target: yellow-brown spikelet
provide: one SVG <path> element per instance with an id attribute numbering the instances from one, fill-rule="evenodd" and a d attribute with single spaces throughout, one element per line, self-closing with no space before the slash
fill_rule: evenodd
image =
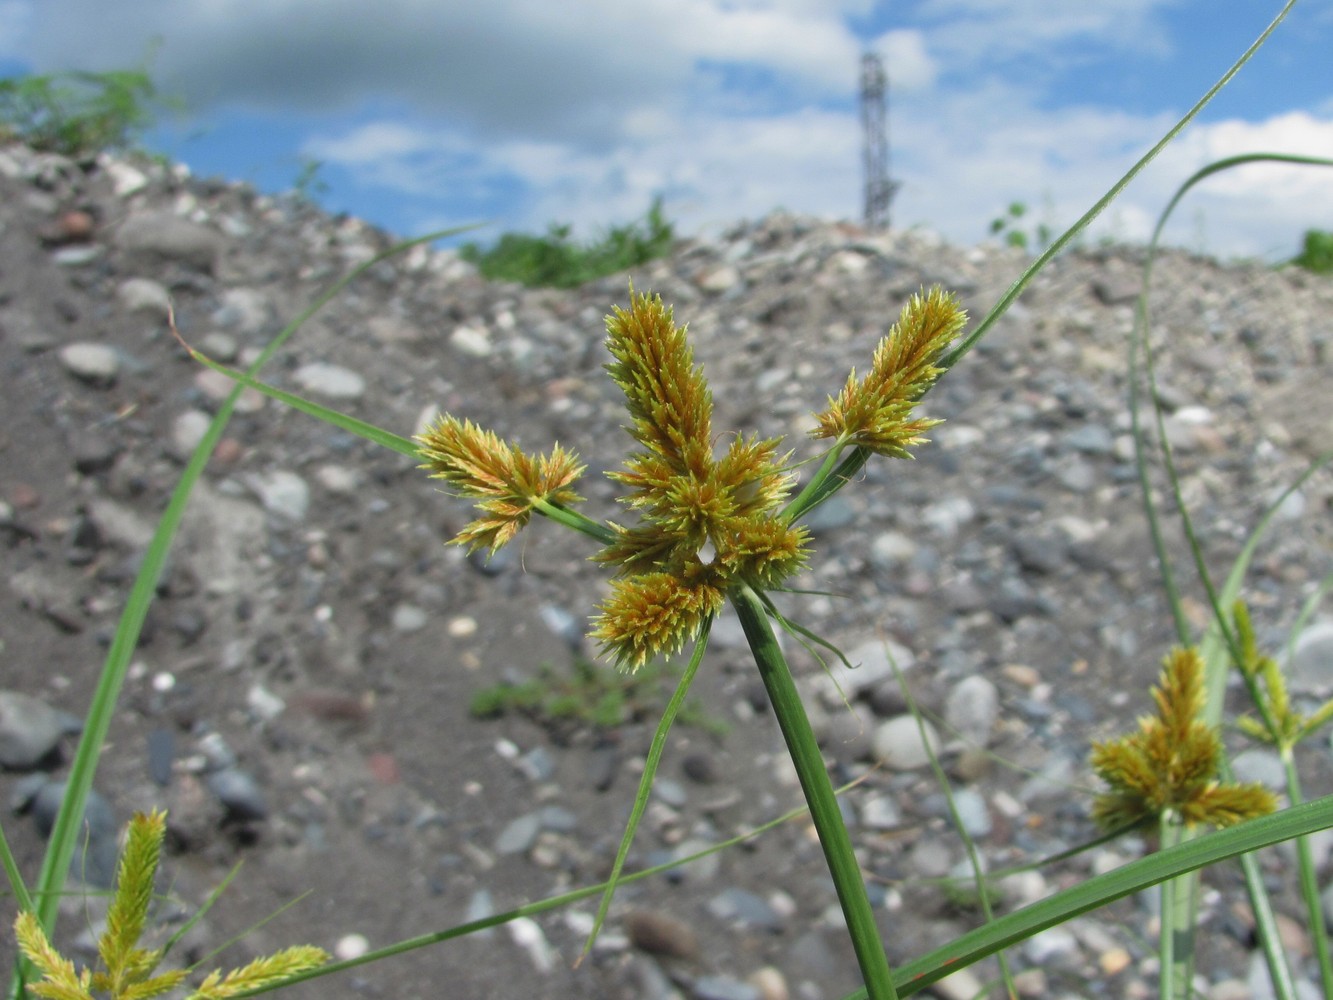
<path id="1" fill-rule="evenodd" d="M 476 506 L 482 516 L 469 523 L 451 542 L 468 546 L 470 551 L 484 546 L 493 551 L 509 542 L 525 524 L 539 502 L 569 506 L 583 499 L 569 487 L 584 470 L 576 455 L 556 444 L 549 454 L 532 456 L 494 434 L 469 422 L 445 415 L 418 437 L 423 470 L 448 483 L 458 495 L 477 501 Z"/>
<path id="2" fill-rule="evenodd" d="M 916 404 L 943 371 L 934 364 L 968 319 L 955 297 L 934 286 L 929 291 L 912 296 L 889 331 L 876 348 L 870 372 L 858 381 L 854 370 L 836 399 L 830 398 L 827 408 L 816 416 L 818 427 L 811 433 L 818 438 L 833 438 L 887 456 L 910 458 L 909 447 L 925 442 L 923 432 L 940 421 L 911 417 Z"/>
<path id="3" fill-rule="evenodd" d="M 691 584 L 675 573 L 653 572 L 615 580 L 610 596 L 603 602 L 591 636 L 602 643 L 620 667 L 634 670 L 659 653 L 673 654 L 698 633 L 706 620 L 722 609 L 725 594 L 705 578 Z"/>
<path id="4" fill-rule="evenodd" d="M 616 567 L 619 578 L 601 609 L 593 635 L 622 667 L 636 668 L 653 655 L 677 651 L 721 608 L 728 588 L 741 581 L 760 587 L 773 587 L 803 564 L 805 529 L 790 526 L 776 513 L 792 483 L 775 440 L 735 435 L 720 460 L 715 458 L 711 436 L 712 399 L 701 369 L 695 366 L 684 328 L 677 327 L 660 298 L 633 294 L 628 310 L 617 308 L 607 320 L 607 344 L 614 361 L 606 367 L 625 395 L 632 422 L 627 429 L 642 448 L 609 477 L 630 488 L 622 500 L 641 517 L 634 527 L 613 526 L 617 538 L 594 558 Z"/>
<path id="5" fill-rule="evenodd" d="M 628 311 L 615 306 L 606 321 L 607 336 L 606 345 L 613 359 L 605 368 L 625 394 L 627 409 L 632 421 L 628 431 L 648 452 L 664 461 L 674 473 L 703 477 L 712 461 L 711 423 L 712 399 L 700 367 L 695 367 L 685 328 L 675 326 L 671 308 L 664 305 L 660 297 L 633 293 Z M 626 464 L 633 472 L 635 458 Z"/>
<path id="6" fill-rule="evenodd" d="M 1110 788 L 1097 797 L 1093 810 L 1094 819 L 1109 829 L 1157 817 L 1170 810 L 1186 823 L 1225 826 L 1274 811 L 1277 803 L 1272 793 L 1259 784 L 1222 783 L 1215 779 L 1223 748 L 1218 733 L 1199 718 L 1204 703 L 1203 662 L 1196 649 L 1175 649 L 1166 657 L 1158 686 L 1152 692 L 1159 713 L 1139 719 L 1138 731 L 1112 741 L 1093 744 L 1092 767 Z"/>

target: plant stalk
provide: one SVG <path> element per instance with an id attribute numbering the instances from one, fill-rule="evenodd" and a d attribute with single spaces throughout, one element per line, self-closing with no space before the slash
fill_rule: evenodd
<path id="1" fill-rule="evenodd" d="M 880 939 L 859 866 L 826 769 L 790 671 L 767 618 L 762 598 L 745 583 L 730 593 L 798 775 L 836 890 L 870 1000 L 896 1000 L 897 996 L 886 955 Z"/>

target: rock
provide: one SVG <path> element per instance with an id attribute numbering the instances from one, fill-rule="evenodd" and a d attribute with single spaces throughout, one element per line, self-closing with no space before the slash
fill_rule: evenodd
<path id="1" fill-rule="evenodd" d="M 927 742 L 923 742 L 917 721 L 912 715 L 901 715 L 886 721 L 877 727 L 873 739 L 873 747 L 875 758 L 893 770 L 900 771 L 915 770 L 929 766 L 931 756 L 938 756 L 940 749 L 939 737 L 933 725 L 927 720 L 922 720 Z"/>
<path id="2" fill-rule="evenodd" d="M 896 680 L 895 668 L 905 674 L 911 671 L 915 658 L 910 650 L 892 641 L 875 639 L 866 642 L 848 651 L 848 659 L 854 668 L 850 670 L 840 664 L 831 664 L 830 673 L 821 673 L 811 681 L 821 701 L 833 710 L 844 706 L 843 695 L 849 701 L 869 692 L 882 684 Z"/>
<path id="3" fill-rule="evenodd" d="M 737 888 L 729 888 L 711 898 L 707 905 L 708 911 L 718 920 L 730 922 L 734 921 L 751 928 L 776 932 L 781 930 L 786 923 L 768 902 L 753 893 Z"/>
<path id="4" fill-rule="evenodd" d="M 1297 636 L 1294 646 L 1284 665 L 1284 674 L 1294 689 L 1306 692 L 1327 692 L 1333 688 L 1333 619 L 1315 620 Z"/>
<path id="5" fill-rule="evenodd" d="M 234 767 L 226 767 L 206 775 L 205 782 L 209 790 L 225 808 L 230 818 L 244 822 L 267 819 L 269 811 L 265 798 L 254 777 L 245 771 Z"/>
<path id="6" fill-rule="evenodd" d="M 250 478 L 249 484 L 267 511 L 289 522 L 298 523 L 305 519 L 310 503 L 310 489 L 304 479 L 291 471 L 281 469 Z"/>
<path id="7" fill-rule="evenodd" d="M 133 277 L 125 280 L 117 287 L 117 296 L 122 306 L 128 311 L 134 313 L 147 313 L 166 320 L 171 310 L 171 301 L 167 289 L 159 283 L 149 278 Z"/>
<path id="8" fill-rule="evenodd" d="M 54 753 L 63 736 L 81 733 L 82 725 L 80 720 L 66 712 L 56 709 L 39 699 L 20 692 L 0 690 L 0 767 L 16 770 L 24 770 L 35 767 Z"/>
<path id="9" fill-rule="evenodd" d="M 501 831 L 494 842 L 494 849 L 498 854 L 505 855 L 526 853 L 534 844 L 542 824 L 542 816 L 540 812 L 531 812 L 511 820 Z"/>
<path id="10" fill-rule="evenodd" d="M 749 983 L 718 975 L 699 976 L 692 985 L 692 996 L 697 1000 L 761 1000 L 761 994 L 758 987 Z"/>
<path id="11" fill-rule="evenodd" d="M 992 733 L 998 717 L 998 692 L 994 684 L 983 676 L 974 675 L 963 680 L 950 691 L 945 704 L 945 724 L 976 745 L 983 747 L 989 745 Z"/>
<path id="12" fill-rule="evenodd" d="M 211 417 L 203 411 L 192 409 L 179 414 L 172 423 L 170 445 L 172 454 L 181 461 L 188 460 L 204 437 L 211 423 Z"/>
<path id="13" fill-rule="evenodd" d="M 116 242 L 122 249 L 147 261 L 174 261 L 203 272 L 212 273 L 222 249 L 222 237 L 212 229 L 167 212 L 154 210 L 133 213 L 121 224 L 116 234 Z"/>
<path id="14" fill-rule="evenodd" d="M 365 379 L 360 375 L 341 366 L 321 362 L 303 365 L 293 373 L 293 378 L 306 393 L 334 400 L 356 400 L 364 395 L 366 386 Z"/>
<path id="15" fill-rule="evenodd" d="M 194 386 L 205 398 L 217 402 L 225 400 L 237 387 L 237 383 L 224 373 L 205 368 L 194 376 Z M 242 414 L 253 414 L 261 410 L 265 405 L 267 397 L 257 390 L 247 387 L 241 391 L 236 407 L 236 412 Z"/>
<path id="16" fill-rule="evenodd" d="M 78 378 L 93 385 L 109 386 L 114 383 L 121 369 L 121 363 L 119 355 L 115 349 L 104 344 L 81 342 L 65 346 L 59 353 L 61 363 L 68 372 Z"/>
<path id="17" fill-rule="evenodd" d="M 484 328 L 465 326 L 458 326 L 450 336 L 450 344 L 461 353 L 472 357 L 483 358 L 489 356 L 492 350 L 489 334 Z"/>
<path id="18" fill-rule="evenodd" d="M 90 789 L 85 802 L 80 844 L 70 863 L 70 876 L 75 882 L 109 890 L 114 884 L 118 853 L 117 833 L 114 814 L 108 801 L 94 789 Z M 65 792 L 65 781 L 49 781 L 38 776 L 37 788 L 15 811 L 31 813 L 41 836 L 48 837 L 53 830 Z"/>
<path id="19" fill-rule="evenodd" d="M 692 961 L 700 951 L 695 930 L 687 923 L 662 912 L 635 909 L 625 916 L 625 928 L 632 945 L 651 954 Z"/>

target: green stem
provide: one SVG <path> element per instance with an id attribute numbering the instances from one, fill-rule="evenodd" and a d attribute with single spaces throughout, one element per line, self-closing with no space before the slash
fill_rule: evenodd
<path id="1" fill-rule="evenodd" d="M 616 534 L 610 527 L 579 512 L 556 503 L 536 497 L 532 502 L 533 509 L 550 519 L 572 529 L 583 533 L 607 545 L 616 542 Z"/>
<path id="2" fill-rule="evenodd" d="M 788 522 L 794 522 L 838 491 L 860 472 L 872 453 L 858 445 L 834 468 L 846 445 L 841 443 L 831 449 L 817 473 L 787 506 L 783 513 Z"/>
<path id="3" fill-rule="evenodd" d="M 762 597 L 744 583 L 729 594 L 740 619 L 797 772 L 835 886 L 870 1000 L 896 1000 L 897 995 L 858 863 L 826 769 L 795 684 L 766 615 Z"/>
<path id="4" fill-rule="evenodd" d="M 1302 894 L 1306 904 L 1309 929 L 1319 964 L 1322 984 L 1326 995 L 1333 989 L 1333 962 L 1331 958 L 1317 874 L 1309 839 L 1302 836 L 1295 841 Z M 1299 775 L 1295 765 L 1293 747 L 1284 746 L 1281 755 L 1286 775 L 1288 795 L 1292 806 L 1302 804 L 1303 798 Z"/>
<path id="5" fill-rule="evenodd" d="M 1163 882 L 1161 888 L 1160 976 L 1159 993 L 1162 1000 L 1189 1000 L 1193 995 L 1195 908 L 1199 878 L 1198 872 L 1190 872 Z M 1172 809 L 1162 813 L 1160 828 L 1161 848 L 1165 850 L 1192 839 L 1193 833 Z"/>

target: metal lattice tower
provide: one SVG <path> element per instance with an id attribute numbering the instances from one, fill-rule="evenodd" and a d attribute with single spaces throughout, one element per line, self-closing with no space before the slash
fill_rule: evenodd
<path id="1" fill-rule="evenodd" d="M 887 78 L 879 56 L 867 52 L 861 58 L 861 114 L 863 130 L 864 204 L 864 220 L 867 230 L 887 229 L 889 225 L 889 204 L 899 185 L 890 179 L 887 122 Z"/>

